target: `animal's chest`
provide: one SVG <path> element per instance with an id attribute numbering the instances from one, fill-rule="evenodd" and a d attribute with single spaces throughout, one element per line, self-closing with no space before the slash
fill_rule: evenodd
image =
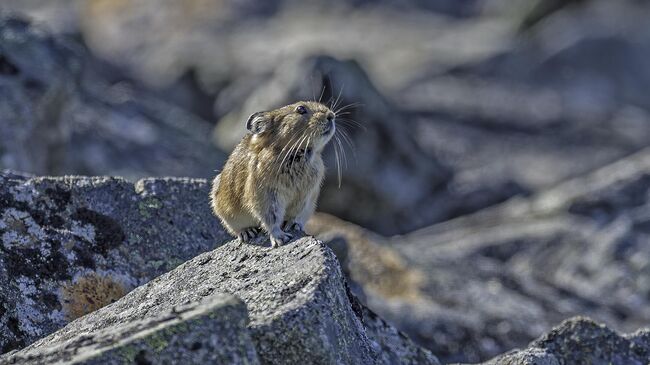
<path id="1" fill-rule="evenodd" d="M 323 166 L 319 156 L 314 156 L 310 155 L 310 151 L 301 151 L 282 163 L 280 176 L 281 183 L 290 195 L 298 195 L 305 194 L 310 191 L 313 186 L 321 182 Z"/>
<path id="2" fill-rule="evenodd" d="M 296 159 L 285 163 L 282 168 L 280 178 L 284 186 L 291 189 L 301 189 L 319 182 L 317 181 L 319 173 L 317 164 L 313 161 L 298 158 Z"/>

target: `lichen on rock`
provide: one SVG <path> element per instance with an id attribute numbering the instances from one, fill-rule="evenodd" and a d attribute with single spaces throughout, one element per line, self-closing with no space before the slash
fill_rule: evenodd
<path id="1" fill-rule="evenodd" d="M 14 353 L 0 359 L 0 364 L 47 364 L 51 363 L 111 365 L 116 364 L 147 364 L 158 363 L 203 364 L 211 363 L 224 364 L 247 364 L 254 365 L 259 363 L 246 326 L 248 320 L 245 304 L 231 295 L 213 294 L 199 301 L 177 306 L 171 306 L 162 311 L 143 318 L 97 329 L 91 333 L 82 333 L 66 341 L 44 346 L 32 346 L 26 350 Z"/>

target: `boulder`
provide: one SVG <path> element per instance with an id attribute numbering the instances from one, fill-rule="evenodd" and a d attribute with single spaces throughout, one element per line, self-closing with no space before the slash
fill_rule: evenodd
<path id="1" fill-rule="evenodd" d="M 476 0 L 461 3 L 451 0 L 424 1 L 420 0 L 396 1 L 341 0 L 309 3 L 293 0 L 271 0 L 261 3 L 249 0 L 189 0 L 184 2 L 143 0 L 136 3 L 95 0 L 76 2 L 56 0 L 6 0 L 0 8 L 27 14 L 55 31 L 80 34 L 94 54 L 126 69 L 136 78 L 155 86 L 169 85 L 186 73 L 194 73 L 204 91 L 213 94 L 222 84 L 232 82 L 237 76 L 269 73 L 283 61 L 296 55 L 300 58 L 319 52 L 341 57 L 353 54 L 376 70 L 375 74 L 392 83 L 402 82 L 417 75 L 432 57 L 442 64 L 454 63 L 467 58 L 474 59 L 502 41 L 503 27 L 476 17 L 472 21 L 462 22 L 446 15 L 467 16 L 480 14 L 487 7 Z M 392 22 L 391 37 L 385 37 L 387 19 Z M 433 45 L 425 48 L 415 48 L 410 45 L 425 43 Z M 362 42 L 349 34 L 364 34 Z M 466 45 L 458 48 L 459 40 Z M 355 22 L 349 21 L 348 16 L 354 17 Z"/>
<path id="2" fill-rule="evenodd" d="M 567 179 L 574 178 L 646 147 L 650 138 L 650 102 L 643 96 L 650 82 L 650 73 L 642 61 L 650 56 L 650 34 L 645 21 L 650 13 L 650 6 L 646 3 L 626 0 L 614 2 L 603 0 L 575 1 L 517 1 L 524 8 L 539 15 L 530 15 L 540 21 L 523 33 L 513 29 L 507 47 L 486 59 L 458 64 L 440 72 L 432 72 L 408 83 L 397 93 L 391 94 L 402 108 L 411 112 L 417 132 L 414 136 L 421 148 L 438 156 L 438 160 L 454 171 L 454 180 L 448 185 L 451 191 L 483 191 L 487 194 L 500 194 L 504 198 L 518 194 L 539 192 Z M 511 20 L 517 17 L 513 2 L 500 2 L 512 8 Z"/>
<path id="3" fill-rule="evenodd" d="M 212 249 L 225 242 L 229 237 L 212 214 L 208 202 L 209 186 L 205 180 L 179 179 L 145 179 L 134 184 L 120 178 L 100 177 L 68 177 L 54 178 L 32 177 L 3 171 L 0 175 L 0 329 L 0 353 L 23 347 L 60 328 L 75 318 L 115 301 L 134 288 L 173 268 L 198 254 Z"/>
<path id="4" fill-rule="evenodd" d="M 400 301 L 379 301 L 367 303 L 384 318 L 403 330 L 413 339 L 431 350 L 445 362 L 473 362 L 482 361 L 515 347 L 522 347 L 564 319 L 577 315 L 585 315 L 630 333 L 650 322 L 648 274 L 649 262 L 648 239 L 650 150 L 646 149 L 586 175 L 571 180 L 528 198 L 514 199 L 498 206 L 389 240 L 410 269 L 422 272 L 419 295 L 414 299 L 404 298 Z"/>
<path id="5" fill-rule="evenodd" d="M 306 236 L 277 249 L 270 249 L 269 245 L 253 245 L 234 241 L 189 260 L 173 270 L 137 288 L 116 302 L 89 314 L 24 349 L 5 357 L 4 361 L 67 347 L 72 343 L 78 343 L 80 337 L 91 336 L 139 321 L 155 318 L 177 306 L 199 303 L 216 293 L 229 293 L 241 298 L 246 305 L 250 319 L 248 330 L 260 362 L 267 364 L 336 364 L 438 364 L 437 359 L 429 352 L 415 345 L 403 335 L 359 304 L 349 292 L 334 254 L 321 242 Z M 153 352 L 137 347 L 142 357 L 156 363 L 161 359 Z M 212 324 L 209 315 L 196 320 L 196 325 L 208 329 Z M 246 345 L 236 340 L 231 348 L 238 349 L 237 354 L 248 354 Z M 156 340 L 158 348 L 168 353 L 167 341 L 163 335 L 163 340 Z M 232 335 L 215 327 L 216 338 Z M 160 338 L 154 331 L 150 338 Z M 111 342 L 106 347 L 111 348 L 116 345 Z M 193 343 L 184 340 L 185 345 Z"/>
<path id="6" fill-rule="evenodd" d="M 0 167 L 44 175 L 82 174 L 91 175 L 112 174 L 134 179 L 147 176 L 170 176 L 209 177 L 225 160 L 225 156 L 212 145 L 209 136 L 211 124 L 175 105 L 163 102 L 152 93 L 121 79 L 117 70 L 93 59 L 77 40 L 64 36 L 54 36 L 20 18 L 1 16 L 0 21 L 0 136 Z"/>
<path id="7" fill-rule="evenodd" d="M 525 349 L 512 352 L 489 361 L 484 365 L 558 365 L 562 364 L 591 365 L 607 364 L 616 365 L 647 364 L 650 360 L 650 333 L 647 329 L 638 331 L 632 334 L 622 335 L 585 317 L 576 317 L 565 321 L 533 342 Z"/>

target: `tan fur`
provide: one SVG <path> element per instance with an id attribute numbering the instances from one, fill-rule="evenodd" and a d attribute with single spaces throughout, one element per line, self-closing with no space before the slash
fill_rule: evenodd
<path id="1" fill-rule="evenodd" d="M 245 240 L 253 236 L 250 229 L 260 227 L 269 233 L 273 247 L 290 240 L 291 235 L 280 228 L 284 221 L 301 230 L 314 211 L 324 174 L 324 166 L 321 154 L 323 149 L 334 133 L 334 114 L 325 106 L 316 102 L 303 101 L 266 112 L 255 113 L 250 119 L 258 123 L 262 131 L 253 128 L 234 149 L 220 174 L 214 179 L 211 194 L 211 204 L 214 212 L 229 232 Z M 297 110 L 300 105 L 308 111 L 301 115 Z"/>

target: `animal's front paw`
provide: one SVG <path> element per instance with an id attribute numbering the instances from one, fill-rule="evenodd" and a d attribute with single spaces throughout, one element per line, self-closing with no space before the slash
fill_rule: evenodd
<path id="1" fill-rule="evenodd" d="M 238 238 L 244 243 L 248 243 L 260 235 L 261 231 L 262 230 L 258 227 L 250 227 L 243 230 L 238 234 Z"/>
<path id="2" fill-rule="evenodd" d="M 282 226 L 282 230 L 285 231 L 293 231 L 304 232 L 304 228 L 301 224 L 297 222 L 285 221 Z"/>
<path id="3" fill-rule="evenodd" d="M 277 231 L 270 235 L 271 245 L 274 249 L 290 241 L 293 236 L 290 234 L 280 230 Z"/>

